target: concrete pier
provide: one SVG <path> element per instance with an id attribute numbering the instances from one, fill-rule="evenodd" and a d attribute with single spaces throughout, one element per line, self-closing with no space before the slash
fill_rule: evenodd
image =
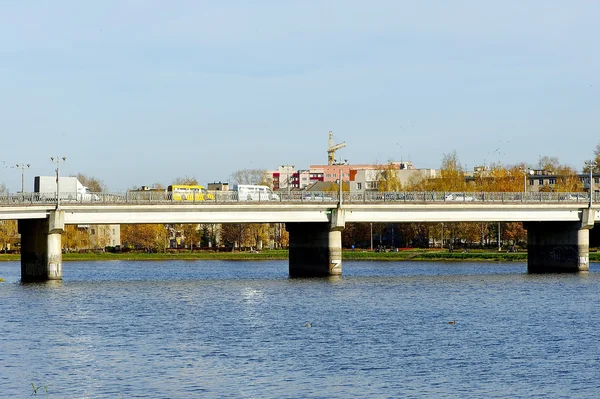
<path id="1" fill-rule="evenodd" d="M 330 211 L 330 221 L 326 223 L 286 223 L 286 228 L 289 233 L 289 276 L 294 277 L 313 277 L 342 275 L 342 242 L 341 233 L 345 226 L 345 210 L 337 208 Z"/>
<path id="2" fill-rule="evenodd" d="M 330 231 L 330 223 L 286 223 L 286 228 L 289 233 L 289 275 L 292 277 L 313 277 L 337 275 L 342 274 L 341 231 Z"/>
<path id="3" fill-rule="evenodd" d="M 589 270 L 589 230 L 593 224 L 578 222 L 530 222 L 525 224 L 528 236 L 528 273 L 579 272 Z"/>
<path id="4" fill-rule="evenodd" d="M 21 282 L 36 282 L 62 279 L 62 251 L 61 236 L 64 230 L 64 211 L 55 211 L 50 214 L 49 218 L 43 219 L 26 219 L 18 221 L 19 232 L 21 235 Z"/>

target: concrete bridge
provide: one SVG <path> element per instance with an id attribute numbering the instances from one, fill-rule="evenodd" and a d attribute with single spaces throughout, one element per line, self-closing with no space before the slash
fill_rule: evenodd
<path id="1" fill-rule="evenodd" d="M 589 270 L 589 231 L 600 218 L 600 209 L 586 193 L 427 193 L 371 193 L 369 197 L 364 195 L 354 196 L 349 193 L 312 195 L 309 200 L 296 194 L 278 197 L 277 201 L 239 201 L 230 194 L 210 200 L 174 201 L 166 196 L 140 197 L 129 194 L 98 194 L 95 201 L 62 200 L 57 204 L 56 199 L 40 198 L 34 193 L 0 197 L 0 219 L 17 220 L 21 237 L 21 274 L 23 282 L 62 279 L 62 262 L 61 239 L 65 224 L 190 223 L 285 223 L 290 236 L 289 269 L 290 276 L 318 276 L 339 275 L 342 271 L 341 233 L 347 222 L 524 222 L 528 233 L 528 272 L 575 272 Z"/>

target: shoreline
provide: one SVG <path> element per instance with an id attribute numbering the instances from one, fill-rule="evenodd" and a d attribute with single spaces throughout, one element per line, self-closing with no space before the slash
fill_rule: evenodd
<path id="1" fill-rule="evenodd" d="M 288 260 L 288 250 L 266 250 L 257 252 L 240 252 L 188 251 L 157 253 L 134 252 L 118 253 L 101 252 L 77 253 L 63 253 L 63 262 L 72 261 L 127 260 L 144 261 L 142 260 L 154 261 L 161 260 L 165 261 L 180 260 L 225 260 L 229 261 L 244 260 Z M 396 252 L 375 252 L 363 250 L 344 250 L 342 260 L 371 261 L 504 261 L 514 261 L 523 262 L 527 260 L 527 252 L 505 252 L 478 250 L 471 250 L 467 252 L 452 252 L 439 250 L 404 250 Z M 0 261 L 20 261 L 20 254 L 0 254 Z M 600 252 L 590 252 L 590 261 L 596 262 L 600 260 Z"/>

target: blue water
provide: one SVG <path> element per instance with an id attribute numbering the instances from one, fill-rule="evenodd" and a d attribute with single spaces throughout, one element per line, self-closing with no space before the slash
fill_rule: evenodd
<path id="1" fill-rule="evenodd" d="M 20 265 L 16 262 L 0 263 L 0 328 L 0 398 L 28 397 L 33 394 L 32 382 L 38 389 L 36 396 L 52 398 L 546 398 L 592 398 L 600 396 L 600 312 L 598 304 L 600 289 L 600 264 L 593 264 L 588 274 L 527 275 L 525 263 L 344 262 L 342 277 L 325 279 L 288 279 L 287 261 L 243 262 L 211 261 L 131 262 L 65 262 L 62 282 L 20 285 Z"/>

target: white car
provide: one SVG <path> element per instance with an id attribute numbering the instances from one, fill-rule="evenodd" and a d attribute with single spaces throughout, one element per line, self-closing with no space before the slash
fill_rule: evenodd
<path id="1" fill-rule="evenodd" d="M 303 200 L 304 201 L 317 201 L 328 202 L 333 201 L 333 197 L 325 195 L 322 193 L 308 193 L 304 195 Z"/>
<path id="2" fill-rule="evenodd" d="M 477 200 L 473 197 L 468 195 L 462 194 L 449 194 L 445 196 L 445 201 L 464 202 L 470 202 L 475 201 Z"/>

